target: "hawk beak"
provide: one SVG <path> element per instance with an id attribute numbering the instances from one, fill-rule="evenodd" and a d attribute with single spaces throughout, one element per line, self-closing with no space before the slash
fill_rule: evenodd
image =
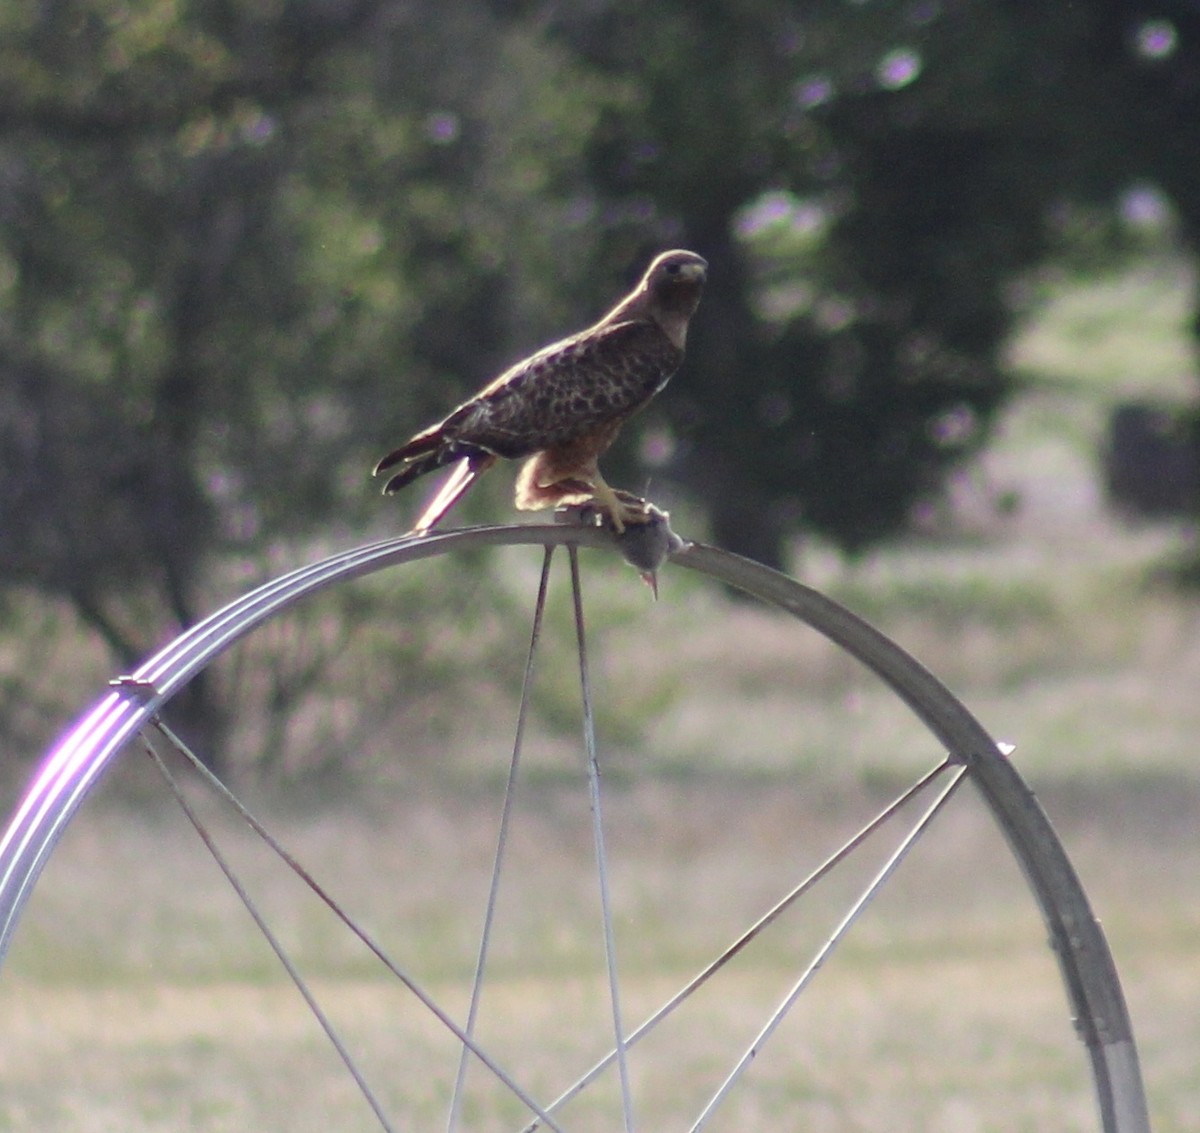
<path id="1" fill-rule="evenodd" d="M 698 282 L 702 281 L 706 278 L 707 268 L 705 264 L 699 263 L 687 263 L 680 266 L 678 273 L 678 278 L 687 282 Z"/>

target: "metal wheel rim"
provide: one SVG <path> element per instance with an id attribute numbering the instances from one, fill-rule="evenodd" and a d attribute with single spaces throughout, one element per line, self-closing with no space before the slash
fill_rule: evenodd
<path id="1" fill-rule="evenodd" d="M 955 761 L 965 764 L 1021 867 L 1040 908 L 1067 993 L 1077 1031 L 1088 1053 L 1104 1133 L 1149 1133 L 1148 1112 L 1132 1028 L 1111 951 L 1066 851 L 1036 798 L 994 739 L 951 692 L 902 648 L 853 613 L 809 587 L 763 565 L 709 545 L 689 543 L 670 557 L 671 564 L 728 584 L 785 611 L 829 639 L 877 675 L 914 712 Z M 130 674 L 119 679 L 66 733 L 40 765 L 0 841 L 0 965 L 6 956 L 22 910 L 51 851 L 93 784 L 114 756 L 192 677 L 264 622 L 322 589 L 391 567 L 459 550 L 501 546 L 576 546 L 611 552 L 618 549 L 612 535 L 600 528 L 553 524 L 484 526 L 389 539 L 344 551 L 268 582 L 223 607 L 161 649 Z"/>

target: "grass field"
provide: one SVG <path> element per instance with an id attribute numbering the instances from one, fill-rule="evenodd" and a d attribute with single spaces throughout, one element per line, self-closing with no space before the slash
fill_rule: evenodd
<path id="1" fill-rule="evenodd" d="M 98 1130 L 375 1128 L 305 1008 L 190 835 L 168 812 L 137 819 L 115 806 L 98 809 L 70 832 L 31 907 L 3 980 L 0 1128 Z M 905 865 L 756 1060 L 747 1088 L 733 1095 L 712 1128 L 1082 1130 L 1096 1128 L 1081 1048 L 1071 1031 L 1065 997 L 1033 903 L 982 806 L 967 796 Z M 747 917 L 762 910 L 880 803 L 879 792 L 759 781 L 632 783 L 607 798 L 626 1016 L 638 1021 L 688 978 Z M 1200 1099 L 1193 1057 L 1200 1035 L 1194 1004 L 1200 926 L 1193 897 L 1200 862 L 1193 832 L 1197 792 L 1099 789 L 1076 795 L 1064 786 L 1046 798 L 1111 937 L 1137 1028 L 1157 1130 L 1188 1130 Z M 489 1050 L 546 1098 L 603 1052 L 606 1017 L 586 816 L 573 792 L 548 785 L 524 795 L 479 1033 Z M 445 1005 L 462 1017 L 495 816 L 493 802 L 427 791 L 416 797 L 274 822 L 291 845 Z M 443 1123 L 453 1064 L 450 1040 L 276 867 L 217 820 L 227 848 L 404 1129 Z M 635 1081 L 643 1127 L 681 1128 L 677 1107 L 697 1108 L 797 974 L 882 852 L 882 844 L 858 870 L 789 920 L 636 1050 Z M 610 1075 L 567 1113 L 568 1129 L 612 1129 L 620 1124 Z M 470 1098 L 471 1128 L 515 1129 L 521 1115 L 478 1074 Z"/>
<path id="2" fill-rule="evenodd" d="M 797 573 L 874 621 L 937 673 L 1002 740 L 1056 824 L 1109 936 L 1130 1004 L 1157 1133 L 1194 1130 L 1200 1106 L 1200 790 L 1195 740 L 1200 722 L 1200 606 L 1156 581 L 1155 568 L 1183 543 L 1173 527 L 1123 528 L 1102 509 L 1093 460 L 1105 404 L 1131 391 L 1184 395 L 1186 279 L 1169 267 L 1065 294 L 1015 347 L 1015 364 L 1055 380 L 1013 406 L 992 449 L 955 487 L 953 534 L 890 548 L 848 567 L 817 545 L 797 548 Z M 636 1023 L 890 797 L 940 758 L 928 735 L 865 673 L 809 630 L 665 571 L 656 606 L 626 568 L 587 559 L 585 584 L 595 615 L 594 666 L 626 1019 Z M 135 752 L 70 828 L 34 896 L 0 983 L 0 1131 L 349 1130 L 378 1128 L 240 905 Z M 1098 1128 L 1081 1049 L 1032 898 L 988 815 L 967 788 L 902 868 L 756 1059 L 747 1085 L 717 1111 L 712 1130 L 1088 1130 Z M 514 708 L 491 692 L 426 730 L 413 750 L 380 737 L 356 787 L 255 792 L 260 806 L 290 846 L 459 1018 L 464 1013 Z M 606 1014 L 588 812 L 578 746 L 550 726 L 572 705 L 573 660 L 559 575 L 539 682 L 542 726 L 530 740 L 479 1037 L 543 1099 L 604 1049 Z M 444 1125 L 454 1045 L 286 873 L 208 803 L 202 808 L 404 1130 Z M 681 1129 L 679 1110 L 696 1111 L 898 836 L 893 832 L 648 1038 L 634 1053 L 640 1128 Z M 465 1128 L 520 1129 L 523 1113 L 479 1073 L 472 1074 Z M 620 1128 L 611 1073 L 565 1113 L 569 1130 Z M 512 562 L 508 576 L 528 583 L 533 558 Z M 477 617 L 484 594 L 462 608 Z"/>

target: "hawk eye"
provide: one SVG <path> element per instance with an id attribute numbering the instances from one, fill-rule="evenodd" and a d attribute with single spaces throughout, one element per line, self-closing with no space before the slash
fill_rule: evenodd
<path id="1" fill-rule="evenodd" d="M 679 263 L 669 263 L 666 268 L 668 274 L 678 274 L 680 267 Z"/>

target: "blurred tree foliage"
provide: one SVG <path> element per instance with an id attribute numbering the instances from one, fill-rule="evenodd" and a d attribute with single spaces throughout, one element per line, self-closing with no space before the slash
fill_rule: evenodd
<path id="1" fill-rule="evenodd" d="M 918 505 L 936 498 L 947 470 L 984 443 L 992 417 L 1011 390 L 998 357 L 1020 311 L 1016 286 L 1031 269 L 1068 253 L 1107 254 L 1121 238 L 1117 202 L 1140 179 L 1163 186 L 1186 219 L 1196 210 L 1200 7 L 1192 2 L 1147 6 L 1118 0 L 1047 3 L 935 0 L 864 4 L 835 0 L 797 5 L 766 0 L 652 4 L 614 0 L 562 21 L 563 32 L 587 62 L 634 85 L 640 96 L 632 112 L 609 113 L 591 148 L 593 178 L 606 199 L 644 208 L 676 239 L 700 248 L 713 264 L 711 292 L 695 329 L 687 377 L 663 403 L 679 450 L 678 472 L 706 503 L 719 541 L 769 562 L 780 561 L 780 533 L 799 526 L 820 531 L 852 553 L 903 528 Z"/>
<path id="2" fill-rule="evenodd" d="M 444 410 L 512 358 L 595 315 L 661 246 L 687 244 L 711 260 L 711 281 L 684 371 L 615 457 L 680 485 L 707 511 L 718 540 L 777 563 L 792 531 L 819 531 L 852 553 L 902 529 L 955 465 L 981 445 L 1010 388 L 999 353 L 1020 311 L 1012 296 L 1025 273 L 1076 248 L 1112 249 L 1117 202 L 1139 182 L 1158 187 L 1172 203 L 1189 248 L 1200 223 L 1200 6 L 1189 0 L 809 0 L 101 0 L 9 0 L 0 10 L 0 575 L 6 585 L 65 598 L 125 662 L 201 612 L 201 579 L 213 563 L 368 525 L 384 508 L 365 477 L 373 456 Z"/>

